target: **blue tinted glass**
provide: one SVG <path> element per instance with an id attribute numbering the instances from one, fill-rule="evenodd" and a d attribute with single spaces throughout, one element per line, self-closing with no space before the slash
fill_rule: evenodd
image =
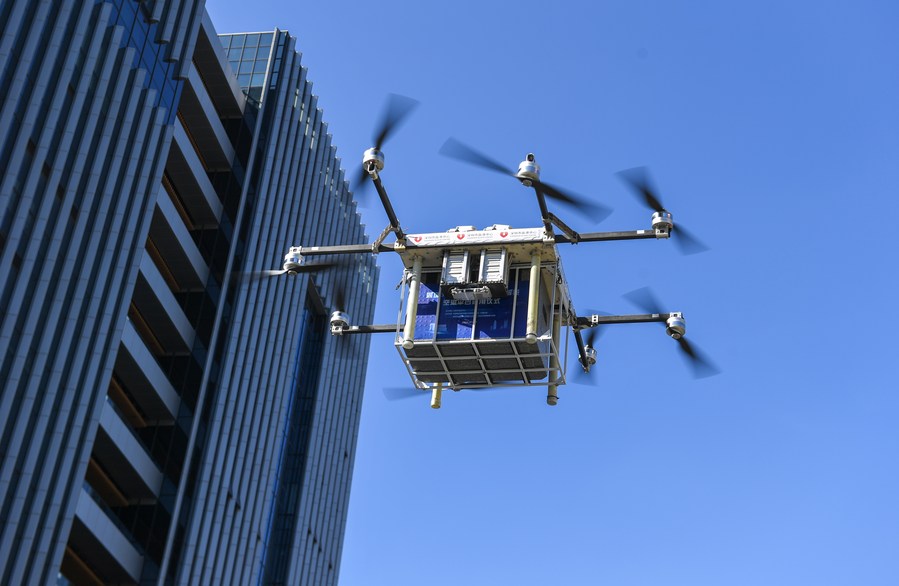
<path id="1" fill-rule="evenodd" d="M 256 60 L 255 62 L 255 66 L 254 68 L 255 72 L 263 72 L 266 70 L 268 62 L 265 58 L 260 60 Z"/>
<path id="2" fill-rule="evenodd" d="M 252 68 L 254 61 L 241 61 L 240 66 L 238 73 L 243 74 L 252 73 Z"/>
<path id="3" fill-rule="evenodd" d="M 131 42 L 138 50 L 142 51 L 144 45 L 146 41 L 146 33 L 143 27 L 138 23 L 136 23 L 131 32 Z"/>
<path id="4" fill-rule="evenodd" d="M 132 26 L 136 16 L 136 3 L 131 0 L 127 0 L 121 5 L 122 11 L 122 15 L 123 23 L 127 26 Z"/>
<path id="5" fill-rule="evenodd" d="M 141 66 L 146 70 L 148 75 L 145 78 L 145 86 L 149 82 L 154 70 L 155 62 L 147 52 L 141 54 Z"/>
<path id="6" fill-rule="evenodd" d="M 249 85 L 250 78 L 250 74 L 240 74 L 242 75 L 238 75 L 238 84 L 242 87 L 248 87 Z"/>
<path id="7" fill-rule="evenodd" d="M 248 47 L 252 47 L 258 45 L 259 39 L 259 34 L 250 34 L 246 36 L 246 40 L 245 45 Z"/>
<path id="8" fill-rule="evenodd" d="M 157 34 L 157 26 L 154 24 L 149 26 L 147 33 L 147 47 L 156 55 L 159 51 L 159 46 L 156 42 Z"/>
<path id="9" fill-rule="evenodd" d="M 264 80 L 265 74 L 263 73 L 257 73 L 252 75 L 250 86 L 255 87 L 264 85 Z"/>
<path id="10" fill-rule="evenodd" d="M 271 49 L 269 45 L 261 46 L 257 49 L 255 56 L 256 59 L 266 59 L 267 61 Z"/>
<path id="11" fill-rule="evenodd" d="M 152 82 L 152 86 L 156 88 L 160 93 L 167 94 L 167 90 L 165 82 L 165 70 L 162 66 L 157 66 L 153 72 Z"/>
<path id="12" fill-rule="evenodd" d="M 232 35 L 231 48 L 239 48 L 244 46 L 245 39 L 245 35 Z"/>
<path id="13" fill-rule="evenodd" d="M 230 43 L 231 37 L 226 35 L 221 35 L 218 37 L 223 49 L 228 50 L 230 46 Z"/>
<path id="14" fill-rule="evenodd" d="M 173 105 L 170 111 L 168 123 L 171 124 L 173 123 L 177 115 L 177 106 L 176 106 L 179 102 L 181 93 L 183 88 L 183 83 L 178 81 L 175 85 L 175 90 L 172 96 L 172 103 Z"/>
<path id="15" fill-rule="evenodd" d="M 259 44 L 262 46 L 268 47 L 272 44 L 273 34 L 271 33 L 265 33 L 260 36 Z"/>
<path id="16" fill-rule="evenodd" d="M 241 56 L 242 52 L 242 49 L 238 48 L 234 49 L 231 49 L 227 51 L 228 59 L 236 60 L 239 60 Z"/>

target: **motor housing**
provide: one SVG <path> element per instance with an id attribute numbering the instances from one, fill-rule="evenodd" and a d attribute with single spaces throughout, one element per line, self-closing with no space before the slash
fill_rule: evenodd
<path id="1" fill-rule="evenodd" d="M 678 312 L 672 312 L 666 322 L 666 333 L 672 338 L 677 340 L 684 336 L 686 328 L 686 324 L 682 313 Z"/>
<path id="2" fill-rule="evenodd" d="M 657 237 L 667 238 L 673 226 L 673 219 L 671 213 L 663 210 L 656 212 L 652 215 L 652 228 L 655 230 Z"/>
<path id="3" fill-rule="evenodd" d="M 282 268 L 288 275 L 296 275 L 303 264 L 304 259 L 301 253 L 301 247 L 291 247 L 285 256 Z"/>
<path id="4" fill-rule="evenodd" d="M 528 153 L 524 161 L 519 164 L 519 168 L 516 176 L 524 186 L 531 187 L 534 181 L 539 181 L 540 167 L 536 162 L 534 153 Z"/>
<path id="5" fill-rule="evenodd" d="M 587 364 L 583 366 L 588 369 L 593 366 L 596 362 L 597 352 L 593 346 L 588 345 L 584 347 Z M 578 360 L 581 361 L 581 359 Z"/>
<path id="6" fill-rule="evenodd" d="M 363 158 L 363 166 L 366 171 L 371 174 L 373 170 L 376 172 L 383 170 L 385 163 L 385 158 L 383 152 L 378 149 L 373 147 L 364 151 Z"/>
<path id="7" fill-rule="evenodd" d="M 332 335 L 340 335 L 351 326 L 348 314 L 339 310 L 335 310 L 330 317 L 330 326 Z"/>

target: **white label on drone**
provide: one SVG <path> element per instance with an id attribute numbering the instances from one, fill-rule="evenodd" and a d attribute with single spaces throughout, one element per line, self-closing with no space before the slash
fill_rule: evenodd
<path id="1" fill-rule="evenodd" d="M 407 235 L 406 247 L 424 247 L 445 246 L 500 243 L 511 242 L 538 242 L 542 241 L 544 231 L 543 228 L 531 228 L 529 229 L 489 230 L 461 232 L 449 232 L 418 234 Z"/>

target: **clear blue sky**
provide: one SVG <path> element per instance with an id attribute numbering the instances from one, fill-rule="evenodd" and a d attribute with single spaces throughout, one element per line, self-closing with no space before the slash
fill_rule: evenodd
<path id="1" fill-rule="evenodd" d="M 545 406 L 543 389 L 452 394 L 436 412 L 423 401 L 387 402 L 380 389 L 409 381 L 389 336 L 373 338 L 341 574 L 341 585 L 549 584 L 815 586 L 899 584 L 899 409 L 895 201 L 899 186 L 899 4 L 892 2 L 769 1 L 425 2 L 309 2 L 208 0 L 208 8 L 219 33 L 284 28 L 296 36 L 345 169 L 355 174 L 387 93 L 415 96 L 422 105 L 386 146 L 384 181 L 404 228 L 412 232 L 441 231 L 459 224 L 537 226 L 540 218 L 532 195 L 511 180 L 438 156 L 440 145 L 451 135 L 514 167 L 528 150 L 536 153 L 546 179 L 616 208 L 600 227 L 564 215 L 577 230 L 648 228 L 649 214 L 628 193 L 614 172 L 649 164 L 669 210 L 712 248 L 704 254 L 682 257 L 670 241 L 645 241 L 580 245 L 562 251 L 576 306 L 631 313 L 621 294 L 649 284 L 670 309 L 686 312 L 690 337 L 724 370 L 718 377 L 693 380 L 671 341 L 656 325 L 619 326 L 603 335 L 595 387 L 563 386 L 558 407 Z M 376 322 L 395 322 L 400 262 L 383 255 Z M 373 238 L 388 221 L 374 203 L 362 215 Z"/>

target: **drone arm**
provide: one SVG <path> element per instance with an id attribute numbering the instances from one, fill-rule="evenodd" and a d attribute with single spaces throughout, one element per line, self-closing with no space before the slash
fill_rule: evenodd
<path id="1" fill-rule="evenodd" d="M 639 239 L 655 239 L 659 237 L 655 230 L 637 230 L 633 231 L 605 232 L 582 233 L 577 240 L 566 234 L 556 236 L 554 240 L 558 243 L 567 243 L 576 244 L 579 242 L 590 242 Z"/>
<path id="2" fill-rule="evenodd" d="M 551 219 L 552 215 L 548 210 L 543 192 L 542 192 L 536 184 L 532 185 L 536 195 L 539 207 L 541 212 L 541 216 L 546 232 L 551 235 L 553 234 L 552 225 L 553 223 Z"/>
<path id="3" fill-rule="evenodd" d="M 405 240 L 405 234 L 399 224 L 399 221 L 392 206 L 378 174 L 375 173 L 370 175 L 378 193 L 380 199 L 390 222 L 390 227 L 394 232 L 398 240 Z"/>
<path id="4" fill-rule="evenodd" d="M 346 245 L 322 246 L 302 247 L 298 247 L 300 256 L 322 256 L 338 254 L 376 254 L 382 252 L 391 252 L 395 250 L 393 246 L 376 243 L 372 244 Z"/>
<path id="5" fill-rule="evenodd" d="M 655 322 L 664 323 L 671 317 L 672 313 L 656 313 L 652 314 L 644 314 L 622 315 L 617 316 L 597 315 L 585 316 L 576 318 L 576 323 L 579 328 L 583 329 L 593 327 L 600 325 L 634 323 L 650 323 Z"/>
<path id="6" fill-rule="evenodd" d="M 396 333 L 398 327 L 394 324 L 382 324 L 378 325 L 350 326 L 340 331 L 340 335 L 347 334 L 361 334 L 384 333 Z"/>
<path id="7" fill-rule="evenodd" d="M 582 336 L 580 330 L 575 330 L 574 333 L 575 340 L 580 358 L 580 362 L 585 372 L 589 372 L 588 360 L 586 352 L 585 344 Z"/>

